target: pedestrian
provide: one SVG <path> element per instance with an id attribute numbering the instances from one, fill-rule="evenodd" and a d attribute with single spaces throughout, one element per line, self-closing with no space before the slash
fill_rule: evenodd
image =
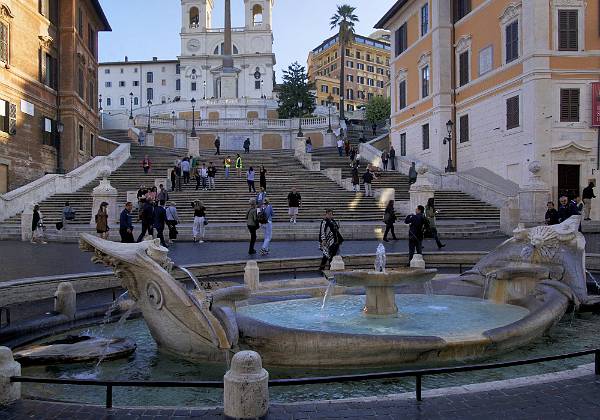
<path id="1" fill-rule="evenodd" d="M 267 197 L 267 194 L 263 187 L 259 187 L 259 191 L 256 197 L 256 201 L 257 207 L 258 208 L 260 209 L 264 202 Z"/>
<path id="2" fill-rule="evenodd" d="M 210 162 L 207 170 L 208 180 L 208 189 L 211 190 L 215 190 L 215 179 L 217 171 L 216 167 L 213 164 L 213 162 Z"/>
<path id="3" fill-rule="evenodd" d="M 416 209 L 415 213 L 407 216 L 404 223 L 409 225 L 409 265 L 412 260 L 415 253 L 422 254 L 422 245 L 424 228 L 426 223 L 426 220 L 423 214 L 424 212 L 424 207 L 420 204 Z"/>
<path id="4" fill-rule="evenodd" d="M 264 221 L 263 225 L 265 229 L 264 232 L 264 240 L 260 252 L 261 255 L 268 255 L 270 251 L 270 245 L 272 238 L 273 219 L 274 213 L 273 208 L 268 199 L 269 198 L 265 198 L 261 209 L 261 213 L 259 216 L 259 221 Z"/>
<path id="5" fill-rule="evenodd" d="M 290 217 L 290 223 L 296 224 L 300 206 L 301 206 L 301 195 L 297 192 L 297 188 L 293 187 L 291 192 L 287 195 L 288 207 L 288 213 Z"/>
<path id="6" fill-rule="evenodd" d="M 252 166 L 250 166 L 247 172 L 247 181 L 249 192 L 253 192 L 256 193 L 255 184 L 255 174 L 254 170 Z"/>
<path id="7" fill-rule="evenodd" d="M 394 225 L 397 219 L 396 213 L 394 207 L 394 200 L 390 200 L 387 205 L 385 209 L 383 222 L 386 226 L 385 232 L 383 237 L 383 241 L 389 242 L 387 238 L 389 232 L 391 232 L 393 240 L 398 240 L 395 234 Z"/>
<path id="8" fill-rule="evenodd" d="M 562 223 L 571 217 L 575 215 L 579 215 L 579 213 L 576 205 L 574 201 L 569 201 L 567 197 L 563 195 L 559 198 L 560 205 L 558 209 L 558 223 Z"/>
<path id="9" fill-rule="evenodd" d="M 337 148 L 339 156 L 342 157 L 343 153 L 344 143 L 344 141 L 341 136 L 337 141 Z"/>
<path id="10" fill-rule="evenodd" d="M 360 185 L 359 172 L 358 167 L 353 167 L 351 171 L 352 177 L 352 179 L 353 191 L 357 193 L 360 192 Z"/>
<path id="11" fill-rule="evenodd" d="M 238 177 L 239 179 L 241 176 L 242 171 L 243 167 L 243 164 L 242 159 L 239 153 L 238 152 L 235 162 L 235 167 L 237 171 Z"/>
<path id="12" fill-rule="evenodd" d="M 154 206 L 155 201 L 156 202 L 158 194 L 157 189 L 156 187 L 152 187 L 148 192 L 145 197 L 147 202 L 151 202 Z"/>
<path id="13" fill-rule="evenodd" d="M 108 208 L 108 202 L 102 202 L 96 215 L 95 216 L 96 230 L 99 235 L 101 239 L 108 239 L 109 233 L 110 227 L 109 229 L 107 206 Z"/>
<path id="14" fill-rule="evenodd" d="M 351 162 L 354 162 L 355 160 L 356 154 L 356 150 L 353 146 L 350 150 L 349 157 Z"/>
<path id="15" fill-rule="evenodd" d="M 165 208 L 164 204 L 160 204 L 154 208 L 154 219 L 153 226 L 157 232 L 157 236 L 160 240 L 160 244 L 164 247 L 168 248 L 167 244 L 164 237 L 164 231 L 166 223 L 167 217 Z"/>
<path id="16" fill-rule="evenodd" d="M 181 167 L 183 179 L 184 184 L 189 184 L 190 180 L 190 174 L 191 166 L 190 161 L 186 156 L 181 163 Z"/>
<path id="17" fill-rule="evenodd" d="M 389 159 L 391 162 L 391 170 L 394 171 L 396 170 L 396 152 L 393 146 L 390 146 L 389 155 Z"/>
<path id="18" fill-rule="evenodd" d="M 362 178 L 365 189 L 365 196 L 368 197 L 373 196 L 372 183 L 374 177 L 371 171 L 370 167 L 367 167 L 366 172 L 364 173 Z"/>
<path id="19" fill-rule="evenodd" d="M 349 157 L 349 155 L 351 147 L 349 139 L 346 139 L 344 142 L 345 157 Z"/>
<path id="20" fill-rule="evenodd" d="M 582 195 L 584 206 L 584 220 L 588 221 L 591 220 L 590 215 L 592 207 L 592 199 L 596 198 L 593 190 L 595 186 L 594 182 L 590 181 L 587 187 L 583 189 Z"/>
<path id="21" fill-rule="evenodd" d="M 389 158 L 388 152 L 384 150 L 382 153 L 381 158 L 383 169 L 383 171 L 387 171 Z"/>
<path id="22" fill-rule="evenodd" d="M 205 231 L 205 226 L 207 225 L 206 216 L 206 209 L 202 202 L 198 200 L 191 203 L 194 210 L 193 233 L 193 242 L 204 243 Z"/>
<path id="23" fill-rule="evenodd" d="M 414 162 L 412 162 L 410 167 L 408 177 L 409 175 L 409 184 L 414 184 L 417 180 L 418 175 L 416 169 L 416 163 Z"/>
<path id="24" fill-rule="evenodd" d="M 376 137 L 377 133 L 377 124 L 375 123 L 372 124 L 372 129 L 373 137 Z"/>
<path id="25" fill-rule="evenodd" d="M 196 190 L 198 190 L 201 180 L 202 189 L 203 191 L 207 190 L 208 184 L 208 170 L 205 163 L 204 162 L 200 168 L 198 168 L 198 175 L 199 177 L 197 181 Z"/>
<path id="26" fill-rule="evenodd" d="M 431 236 L 436 242 L 437 246 L 440 250 L 446 246 L 446 245 L 441 242 L 437 229 L 436 222 L 436 217 L 439 212 L 435 207 L 435 201 L 433 197 L 429 197 L 425 210 L 425 215 L 427 223 L 426 226 L 430 232 Z"/>
<path id="27" fill-rule="evenodd" d="M 133 205 L 131 202 L 127 202 L 123 210 L 120 215 L 120 224 L 119 231 L 121 238 L 121 243 L 134 243 L 134 239 L 133 232 L 134 228 L 133 226 L 131 213 L 133 209 Z"/>
<path id="28" fill-rule="evenodd" d="M 66 201 L 62 211 L 62 218 L 63 228 L 66 228 L 69 222 L 74 221 L 76 217 L 76 213 L 70 205 L 70 202 Z"/>
<path id="29" fill-rule="evenodd" d="M 216 151 L 215 155 L 220 155 L 220 138 L 217 136 L 214 142 L 214 144 Z"/>
<path id="30" fill-rule="evenodd" d="M 176 203 L 169 201 L 166 208 L 166 223 L 169 233 L 169 237 L 168 244 L 172 244 L 177 238 L 178 232 L 176 227 L 179 223 L 178 215 L 176 207 Z"/>
<path id="31" fill-rule="evenodd" d="M 260 187 L 264 189 L 266 192 L 267 188 L 267 184 L 266 175 L 267 171 L 263 164 L 261 167 L 259 173 L 259 181 Z"/>
<path id="32" fill-rule="evenodd" d="M 230 156 L 227 156 L 224 161 L 224 172 L 226 180 L 228 178 L 229 178 L 230 169 L 232 162 Z"/>
<path id="33" fill-rule="evenodd" d="M 159 184 L 159 190 L 157 195 L 157 199 L 160 205 L 165 205 L 167 201 L 168 199 L 169 201 L 169 195 L 163 184 Z"/>
<path id="34" fill-rule="evenodd" d="M 340 232 L 339 224 L 335 221 L 332 209 L 326 209 L 324 217 L 321 222 L 319 236 L 319 246 L 323 256 L 320 265 L 319 270 L 322 271 L 326 269 L 326 265 L 331 263 L 334 256 L 337 255 L 340 246 L 344 240 Z"/>
<path id="35" fill-rule="evenodd" d="M 176 182 L 177 178 L 176 171 L 176 167 L 174 167 L 170 172 L 171 191 L 174 192 L 176 187 Z"/>
<path id="36" fill-rule="evenodd" d="M 559 219 L 558 212 L 555 208 L 554 203 L 550 201 L 550 202 L 547 203 L 547 210 L 545 214 L 545 224 L 548 225 L 554 225 L 559 224 Z"/>
<path id="37" fill-rule="evenodd" d="M 584 203 L 580 195 L 577 195 L 574 201 L 576 206 L 579 213 L 579 214 L 583 214 L 584 208 Z"/>
<path id="38" fill-rule="evenodd" d="M 182 191 L 182 175 L 181 162 L 179 162 L 175 165 L 176 181 L 177 189 L 178 191 Z"/>
<path id="39" fill-rule="evenodd" d="M 138 204 L 137 205 L 138 210 L 139 209 L 141 209 L 142 203 L 142 199 L 146 199 L 145 198 L 149 190 L 143 185 L 142 184 L 138 190 L 137 195 Z"/>
<path id="40" fill-rule="evenodd" d="M 310 137 L 309 136 L 306 140 L 306 153 L 312 153 L 312 141 Z"/>
<path id="41" fill-rule="evenodd" d="M 144 173 L 144 174 L 148 174 L 151 168 L 152 163 L 147 154 L 145 156 L 142 161 L 142 166 Z"/>
<path id="42" fill-rule="evenodd" d="M 32 224 L 31 223 L 32 236 L 31 243 L 47 244 L 45 237 L 45 229 L 44 218 L 39 206 L 40 205 L 35 204 L 33 209 Z"/>
<path id="43" fill-rule="evenodd" d="M 139 213 L 139 218 L 142 223 L 142 231 L 138 237 L 137 240 L 138 243 L 143 241 L 146 234 L 153 236 L 154 212 L 154 208 L 153 203 L 144 198 L 142 201 L 142 205 L 141 209 Z"/>
<path id="44" fill-rule="evenodd" d="M 250 233 L 250 239 L 248 255 L 252 255 L 256 254 L 255 246 L 256 240 L 256 233 L 259 227 L 258 216 L 256 207 L 256 203 L 255 199 L 249 199 L 249 208 L 246 215 L 246 219 L 247 227 Z"/>
<path id="45" fill-rule="evenodd" d="M 249 154 L 250 152 L 250 144 L 251 146 L 250 138 L 248 138 L 244 141 L 243 145 L 243 149 L 244 147 L 245 154 Z"/>

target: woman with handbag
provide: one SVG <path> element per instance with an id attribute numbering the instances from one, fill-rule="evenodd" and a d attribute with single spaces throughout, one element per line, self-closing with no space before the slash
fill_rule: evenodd
<path id="1" fill-rule="evenodd" d="M 102 202 L 98 211 L 96 215 L 95 214 L 96 230 L 101 238 L 107 240 L 109 235 L 109 230 L 110 230 L 108 222 L 108 214 L 107 210 L 108 204 L 107 202 Z"/>
<path id="2" fill-rule="evenodd" d="M 384 214 L 384 218 L 383 220 L 386 226 L 385 232 L 383 237 L 383 241 L 388 242 L 390 241 L 387 238 L 389 232 L 391 232 L 393 240 L 398 240 L 395 234 L 394 228 L 394 224 L 397 219 L 394 207 L 394 200 L 390 200 L 385 210 Z"/>
<path id="3" fill-rule="evenodd" d="M 429 229 L 430 233 L 428 231 L 425 236 L 429 237 L 430 235 L 435 240 L 439 250 L 447 245 L 441 243 L 437 230 L 436 225 L 436 216 L 439 211 L 435 209 L 434 199 L 433 197 L 428 199 L 427 205 L 425 209 L 425 215 L 429 225 Z"/>
<path id="4" fill-rule="evenodd" d="M 193 234 L 193 242 L 203 243 L 204 242 L 206 219 L 206 209 L 202 202 L 196 199 L 192 204 L 194 211 Z"/>
<path id="5" fill-rule="evenodd" d="M 167 202 L 167 206 L 166 211 L 167 218 L 166 223 L 168 228 L 169 234 L 168 244 L 171 245 L 177 238 L 178 232 L 176 227 L 179 223 L 176 205 L 174 202 Z"/>
<path id="6" fill-rule="evenodd" d="M 32 224 L 31 226 L 32 230 L 32 236 L 31 243 L 35 243 L 48 244 L 45 240 L 45 227 L 43 219 L 43 215 L 39 209 L 39 205 L 35 205 L 33 209 Z"/>

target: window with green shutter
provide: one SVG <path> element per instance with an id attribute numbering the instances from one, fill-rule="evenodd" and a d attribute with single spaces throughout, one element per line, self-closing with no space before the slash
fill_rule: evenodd
<path id="1" fill-rule="evenodd" d="M 430 147 L 429 128 L 429 124 L 426 124 L 422 126 L 422 146 L 423 150 L 428 150 Z"/>
<path id="2" fill-rule="evenodd" d="M 459 139 L 460 143 L 464 143 L 469 141 L 469 119 L 468 115 L 464 115 L 459 118 Z"/>
<path id="3" fill-rule="evenodd" d="M 578 42 L 578 10 L 558 10 L 558 49 L 561 51 L 577 51 L 579 47 Z"/>
<path id="4" fill-rule="evenodd" d="M 520 126 L 520 121 L 519 100 L 519 96 L 514 96 L 506 100 L 506 129 L 508 130 L 516 128 Z"/>
<path id="5" fill-rule="evenodd" d="M 580 104 L 580 89 L 561 89 L 560 94 L 560 122 L 579 122 L 580 118 L 579 116 Z"/>

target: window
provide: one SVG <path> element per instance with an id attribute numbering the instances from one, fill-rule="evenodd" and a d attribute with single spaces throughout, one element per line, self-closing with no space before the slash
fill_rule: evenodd
<path id="1" fill-rule="evenodd" d="M 375 70 L 374 66 L 370 65 L 367 66 L 367 71 L 370 72 L 374 73 L 375 71 Z"/>
<path id="2" fill-rule="evenodd" d="M 395 55 L 398 56 L 404 52 L 407 48 L 407 23 L 404 23 L 395 33 L 395 38 L 396 44 Z"/>
<path id="3" fill-rule="evenodd" d="M 79 125 L 78 136 L 79 149 L 80 151 L 84 151 L 84 127 L 81 125 Z"/>
<path id="4" fill-rule="evenodd" d="M 364 70 L 365 68 L 364 64 L 362 63 L 357 63 L 357 65 L 356 66 L 358 70 Z"/>
<path id="5" fill-rule="evenodd" d="M 0 22 L 0 59 L 3 63 L 8 64 L 9 62 L 9 25 L 3 22 Z"/>
<path id="6" fill-rule="evenodd" d="M 153 94 L 153 88 L 147 88 L 147 100 L 151 101 L 152 100 L 154 99 Z"/>
<path id="7" fill-rule="evenodd" d="M 422 98 L 425 98 L 429 96 L 429 86 L 430 78 L 429 65 L 425 66 L 421 69 L 421 84 L 422 82 L 421 92 Z"/>
<path id="8" fill-rule="evenodd" d="M 374 80 L 375 79 L 368 78 L 367 81 L 368 86 L 373 86 L 375 85 Z"/>
<path id="9" fill-rule="evenodd" d="M 423 36 L 428 33 L 429 19 L 429 5 L 427 1 L 421 8 L 421 36 Z"/>
<path id="10" fill-rule="evenodd" d="M 365 82 L 365 78 L 362 76 L 357 76 L 357 83 L 359 84 L 363 84 L 364 86 Z"/>
<path id="11" fill-rule="evenodd" d="M 181 81 L 180 79 L 176 79 L 176 90 L 179 91 L 181 90 Z"/>
<path id="12" fill-rule="evenodd" d="M 92 54 L 95 56 L 96 52 L 96 33 L 92 26 L 88 23 L 88 47 Z"/>
<path id="13" fill-rule="evenodd" d="M 80 7 L 78 10 L 78 31 L 80 36 L 82 37 L 84 36 L 83 29 L 84 31 L 83 15 L 83 11 Z"/>
<path id="14" fill-rule="evenodd" d="M 340 88 L 338 87 L 333 87 L 332 92 L 334 95 L 338 95 L 339 97 L 340 92 Z"/>
<path id="15" fill-rule="evenodd" d="M 578 10 L 558 10 L 558 49 L 561 51 L 578 51 Z"/>
<path id="16" fill-rule="evenodd" d="M 108 106 L 109 108 L 112 104 L 112 100 L 111 98 L 107 98 L 106 101 L 107 108 Z"/>
<path id="17" fill-rule="evenodd" d="M 428 150 L 430 146 L 429 131 L 429 124 L 426 124 L 422 126 L 422 146 L 423 150 Z"/>
<path id="18" fill-rule="evenodd" d="M 106 68 L 108 69 L 104 69 L 104 73 L 106 74 L 110 74 L 110 69 Z"/>
<path id="19" fill-rule="evenodd" d="M 520 123 L 519 97 L 520 96 L 515 96 L 510 98 L 506 99 L 506 123 L 507 121 L 506 129 L 508 130 L 513 129 L 519 127 Z"/>
<path id="20" fill-rule="evenodd" d="M 92 109 L 96 109 L 96 98 L 94 86 L 94 81 L 89 81 L 88 86 L 88 96 L 87 94 L 88 102 L 88 106 Z"/>
<path id="21" fill-rule="evenodd" d="M 328 85 L 321 85 L 321 92 L 323 93 L 327 93 L 329 92 L 329 88 Z"/>
<path id="22" fill-rule="evenodd" d="M 181 66 L 178 62 L 178 64 L 176 64 L 176 73 L 178 76 L 181 72 Z"/>
<path id="23" fill-rule="evenodd" d="M 346 95 L 347 99 L 352 100 L 354 100 L 354 93 L 353 89 L 347 89 Z"/>
<path id="24" fill-rule="evenodd" d="M 493 46 L 490 45 L 479 52 L 479 74 L 480 76 L 492 70 L 493 68 Z"/>
<path id="25" fill-rule="evenodd" d="M 79 68 L 78 73 L 78 94 L 83 100 L 84 96 L 84 72 L 82 68 Z"/>
<path id="26" fill-rule="evenodd" d="M 119 81 L 119 87 L 124 87 L 126 86 L 126 82 L 124 81 Z"/>
<path id="27" fill-rule="evenodd" d="M 374 98 L 374 94 L 372 93 L 368 93 L 367 96 L 367 100 L 370 101 Z"/>
<path id="28" fill-rule="evenodd" d="M 354 62 L 350 60 L 349 60 L 347 61 L 346 62 L 346 67 L 350 68 L 354 68 Z"/>
<path id="29" fill-rule="evenodd" d="M 125 104 L 125 99 L 126 98 L 122 97 L 120 99 L 120 106 L 124 106 Z"/>
<path id="30" fill-rule="evenodd" d="M 469 51 L 463 51 L 459 56 L 459 86 L 463 86 L 469 83 Z"/>
<path id="31" fill-rule="evenodd" d="M 49 118 L 43 117 L 42 120 L 42 144 L 55 147 L 56 122 Z"/>
<path id="32" fill-rule="evenodd" d="M 453 3 L 453 8 L 454 22 L 457 22 L 471 12 L 471 1 L 469 0 L 454 0 Z"/>
<path id="33" fill-rule="evenodd" d="M 361 59 L 361 52 L 357 50 L 356 53 L 356 57 L 357 59 Z"/>
<path id="34" fill-rule="evenodd" d="M 191 91 L 197 91 L 197 82 L 192 82 L 191 85 Z"/>
<path id="35" fill-rule="evenodd" d="M 132 84 L 134 87 L 138 87 L 139 85 L 139 81 L 136 80 L 132 82 Z"/>
<path id="36" fill-rule="evenodd" d="M 9 129 L 9 105 L 8 101 L 0 100 L 0 131 L 7 133 L 8 133 Z"/>
<path id="37" fill-rule="evenodd" d="M 385 84 L 385 82 L 383 81 L 377 81 L 376 84 L 377 87 L 383 89 Z"/>
<path id="38" fill-rule="evenodd" d="M 354 76 L 349 74 L 349 75 L 346 76 L 347 81 L 350 82 L 354 82 Z M 360 79 L 360 77 L 357 78 Z"/>
<path id="39" fill-rule="evenodd" d="M 398 109 L 404 109 L 406 106 L 406 80 L 402 80 L 399 84 Z"/>
<path id="40" fill-rule="evenodd" d="M 580 120 L 579 114 L 580 102 L 580 89 L 561 89 L 560 94 L 560 122 L 579 122 Z"/>
<path id="41" fill-rule="evenodd" d="M 43 53 L 44 57 L 44 61 L 42 71 L 42 82 L 47 86 L 51 88 L 56 90 L 58 87 L 58 61 L 48 53 Z"/>
<path id="42" fill-rule="evenodd" d="M 371 55 L 367 53 L 366 56 L 366 60 L 370 62 L 371 61 L 373 61 Z"/>
<path id="43" fill-rule="evenodd" d="M 153 72 L 147 72 L 147 83 L 153 83 Z"/>
<path id="44" fill-rule="evenodd" d="M 105 83 L 105 87 L 108 88 L 112 87 L 112 82 L 108 81 L 106 82 Z"/>
<path id="45" fill-rule="evenodd" d="M 505 26 L 505 41 L 506 59 L 506 63 L 509 63 L 519 57 L 519 24 L 517 20 Z"/>
<path id="46" fill-rule="evenodd" d="M 460 143 L 464 143 L 469 141 L 469 120 L 468 115 L 464 115 L 459 118 L 459 141 Z"/>
<path id="47" fill-rule="evenodd" d="M 138 97 L 134 97 L 134 101 L 133 102 L 135 106 L 138 106 L 139 104 L 139 99 Z"/>
<path id="48" fill-rule="evenodd" d="M 400 136 L 400 156 L 406 156 L 406 133 L 401 133 Z"/>
<path id="49" fill-rule="evenodd" d="M 161 81 L 161 85 L 164 86 L 168 85 L 167 84 L 167 83 L 166 79 L 162 79 Z"/>

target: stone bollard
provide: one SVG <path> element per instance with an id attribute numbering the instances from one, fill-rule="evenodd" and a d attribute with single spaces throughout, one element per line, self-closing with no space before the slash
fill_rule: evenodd
<path id="1" fill-rule="evenodd" d="M 110 167 L 106 167 L 101 170 L 101 176 L 103 177 L 98 186 L 95 187 L 92 192 L 92 210 L 90 220 L 90 225 L 95 226 L 96 224 L 95 217 L 99 209 L 102 202 L 108 203 L 107 211 L 108 213 L 108 225 L 113 226 L 119 219 L 119 215 L 117 203 L 118 193 L 116 189 L 111 184 L 107 177 L 110 175 L 111 171 Z"/>
<path id="2" fill-rule="evenodd" d="M 422 255 L 420 254 L 414 254 L 413 258 L 410 262 L 410 267 L 413 268 L 418 268 L 425 269 L 426 267 L 425 262 Z"/>
<path id="3" fill-rule="evenodd" d="M 260 282 L 260 271 L 258 266 L 257 261 L 251 260 L 247 262 L 244 271 L 244 284 L 252 291 L 258 290 Z"/>
<path id="4" fill-rule="evenodd" d="M 330 271 L 344 271 L 345 269 L 345 264 L 341 256 L 337 255 L 332 259 L 332 261 L 330 265 Z"/>
<path id="5" fill-rule="evenodd" d="M 261 418 L 267 414 L 269 406 L 269 396 L 268 385 L 269 375 L 267 371 L 262 368 L 262 361 L 260 355 L 253 351 L 241 351 L 234 355 L 231 362 L 231 367 L 224 377 L 224 413 L 226 417 L 238 419 Z"/>
<path id="6" fill-rule="evenodd" d="M 32 202 L 26 205 L 21 215 L 21 241 L 31 241 L 33 236 L 32 228 L 33 214 L 33 209 L 36 204 Z"/>
<path id="7" fill-rule="evenodd" d="M 10 378 L 14 376 L 21 376 L 21 365 L 17 362 L 14 361 L 12 351 L 6 347 L 0 347 L 0 406 L 9 404 L 20 399 L 21 397 L 21 383 L 11 383 Z"/>
<path id="8" fill-rule="evenodd" d="M 76 310 L 76 292 L 73 287 L 71 283 L 67 282 L 61 282 L 58 286 L 57 292 L 55 294 L 55 299 L 54 308 L 55 312 L 57 312 L 66 316 L 71 320 L 75 318 Z"/>

